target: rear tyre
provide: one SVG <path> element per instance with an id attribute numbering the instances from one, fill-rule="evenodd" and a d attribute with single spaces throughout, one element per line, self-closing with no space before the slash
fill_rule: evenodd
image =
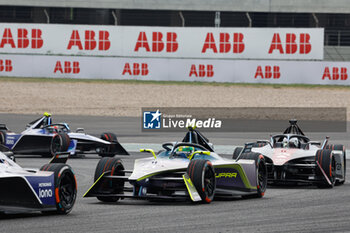
<path id="1" fill-rule="evenodd" d="M 332 154 L 332 150 L 326 149 L 322 150 L 319 150 L 316 152 L 315 161 L 319 163 L 320 167 L 318 165 L 316 168 L 316 176 L 320 178 L 321 182 L 317 183 L 317 187 L 322 188 L 333 188 L 335 183 L 335 174 L 336 164 Z M 330 184 L 329 184 L 324 176 L 323 172 L 324 172 L 330 182 Z"/>
<path id="2" fill-rule="evenodd" d="M 236 147 L 233 153 L 232 159 L 236 160 L 238 156 L 241 152 L 243 149 L 243 147 Z"/>
<path id="3" fill-rule="evenodd" d="M 121 159 L 113 157 L 114 158 L 107 158 L 105 157 L 100 160 L 96 167 L 95 173 L 94 176 L 94 181 L 95 183 L 97 179 L 99 179 L 102 174 L 106 172 L 110 172 L 110 175 L 124 176 L 125 174 L 123 165 Z M 114 179 L 112 180 L 106 180 L 101 183 L 100 189 L 107 194 L 112 193 L 123 193 L 124 187 L 124 181 L 122 180 L 118 180 Z M 97 199 L 103 202 L 117 202 L 119 199 L 119 197 L 97 197 Z"/>
<path id="4" fill-rule="evenodd" d="M 257 183 L 257 187 L 256 185 L 257 190 L 255 194 L 253 194 L 242 196 L 245 198 L 260 198 L 264 196 L 266 190 L 267 184 L 267 177 L 268 177 L 267 173 L 267 169 L 264 156 L 258 153 L 250 152 L 249 153 L 245 153 L 241 155 L 240 159 L 245 159 L 254 160 L 256 165 Z"/>
<path id="5" fill-rule="evenodd" d="M 339 181 L 336 180 L 336 185 L 340 185 L 345 183 L 346 175 L 346 151 L 344 146 L 339 144 L 334 144 L 336 145 L 331 144 L 330 145 L 326 145 L 326 148 L 324 149 L 338 150 L 343 151 L 343 157 L 344 165 L 343 169 L 344 179 L 345 180 Z"/>
<path id="6" fill-rule="evenodd" d="M 0 145 L 5 145 L 6 135 L 6 131 L 2 130 L 0 130 Z"/>
<path id="7" fill-rule="evenodd" d="M 69 134 L 62 133 L 58 133 L 60 134 L 55 134 L 52 139 L 51 142 L 49 150 L 50 150 L 50 155 L 53 156 L 60 152 L 64 152 L 68 151 L 70 143 L 70 139 L 68 135 Z"/>
<path id="8" fill-rule="evenodd" d="M 188 166 L 187 171 L 187 172 L 197 191 L 201 198 L 203 203 L 210 203 L 214 198 L 216 186 L 216 181 L 214 167 L 213 167 L 211 162 L 207 160 L 203 160 L 197 159 L 199 160 L 191 160 L 191 161 Z"/>
<path id="9" fill-rule="evenodd" d="M 68 214 L 73 208 L 76 199 L 77 193 L 77 184 L 76 179 L 74 173 L 72 169 L 69 165 L 65 164 L 57 163 L 47 164 L 40 168 L 41 171 L 50 171 L 54 172 L 54 179 L 55 185 L 54 194 L 56 202 L 56 211 L 43 212 L 45 213 Z"/>
<path id="10" fill-rule="evenodd" d="M 116 145 L 114 144 L 110 144 L 105 147 L 101 148 L 101 151 L 97 154 L 102 157 L 113 157 L 115 154 Z M 105 133 L 101 134 L 100 138 L 106 141 L 111 142 L 116 142 L 117 140 L 117 136 L 115 134 L 106 132 L 108 133 Z"/>

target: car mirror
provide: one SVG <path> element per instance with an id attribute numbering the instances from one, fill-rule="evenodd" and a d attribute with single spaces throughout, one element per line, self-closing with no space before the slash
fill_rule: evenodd
<path id="1" fill-rule="evenodd" d="M 152 154 L 155 159 L 157 158 L 155 154 L 154 150 L 150 149 L 140 149 L 140 152 L 147 152 Z"/>
<path id="2" fill-rule="evenodd" d="M 76 131 L 76 133 L 84 133 L 84 128 L 77 128 Z"/>

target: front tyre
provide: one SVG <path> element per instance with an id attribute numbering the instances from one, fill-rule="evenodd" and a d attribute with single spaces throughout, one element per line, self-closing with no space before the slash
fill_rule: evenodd
<path id="1" fill-rule="evenodd" d="M 63 133 L 57 133 L 59 134 L 55 134 L 52 138 L 50 146 L 50 151 L 51 157 L 56 155 L 57 153 L 64 152 L 68 151 L 70 143 L 70 139 L 68 135 L 69 134 Z"/>
<path id="2" fill-rule="evenodd" d="M 250 198 L 260 198 L 264 196 L 266 190 L 267 184 L 267 176 L 268 178 L 267 172 L 267 168 L 264 156 L 258 153 L 250 152 L 249 153 L 245 153 L 241 155 L 240 159 L 244 159 L 253 160 L 255 161 L 256 168 L 257 180 L 256 186 L 257 190 L 255 194 L 246 195 L 243 197 Z"/>
<path id="3" fill-rule="evenodd" d="M 267 173 L 267 169 L 264 157 L 260 154 L 258 158 L 257 167 L 257 192 L 256 197 L 260 198 L 264 196 L 266 190 L 267 184 L 267 179 L 268 177 Z"/>
<path id="4" fill-rule="evenodd" d="M 216 181 L 214 168 L 211 162 L 207 160 L 203 160 L 197 159 L 199 160 L 191 160 L 191 161 L 188 166 L 187 171 L 188 174 L 202 200 L 203 203 L 210 203 L 214 198 L 216 186 Z"/>
<path id="5" fill-rule="evenodd" d="M 344 146 L 340 144 L 334 144 L 336 145 L 331 144 L 327 144 L 329 145 L 326 145 L 325 149 L 338 150 L 342 151 L 343 153 L 343 158 L 344 164 L 343 169 L 344 179 L 340 181 L 336 180 L 336 185 L 341 185 L 345 183 L 346 175 L 346 150 Z"/>
<path id="6" fill-rule="evenodd" d="M 318 150 L 316 153 L 315 159 L 319 166 L 317 164 L 316 171 L 316 176 L 320 178 L 320 182 L 316 184 L 320 188 L 333 188 L 335 183 L 335 175 L 336 165 L 335 160 L 332 153 L 332 150 L 326 149 L 322 150 Z M 325 177 L 325 176 L 329 179 L 329 183 Z"/>
<path id="7" fill-rule="evenodd" d="M 44 171 L 50 171 L 54 172 L 54 177 L 55 187 L 54 192 L 56 204 L 56 211 L 53 213 L 62 214 L 68 214 L 72 210 L 75 203 L 76 198 L 77 194 L 77 184 L 75 176 L 72 169 L 69 165 L 65 164 L 57 163 L 58 164 L 46 164 L 39 170 Z"/>
<path id="8" fill-rule="evenodd" d="M 106 172 L 109 172 L 111 176 L 115 175 L 119 176 L 123 176 L 125 175 L 123 163 L 122 163 L 121 159 L 115 157 L 111 158 L 103 157 L 99 162 L 96 167 L 95 173 L 94 176 L 94 181 L 95 183 L 97 179 L 99 179 L 102 174 Z M 110 193 L 123 193 L 124 187 L 124 180 L 114 179 L 112 180 L 108 180 L 104 181 L 101 185 L 101 190 L 102 188 L 103 192 Z M 119 199 L 119 197 L 107 197 L 97 196 L 97 199 L 103 202 L 117 202 Z"/>

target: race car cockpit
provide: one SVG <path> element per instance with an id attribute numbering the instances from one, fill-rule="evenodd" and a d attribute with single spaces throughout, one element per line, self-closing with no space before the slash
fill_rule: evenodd
<path id="1" fill-rule="evenodd" d="M 218 154 L 217 156 L 215 153 L 210 153 L 210 151 L 201 145 L 192 143 L 182 142 L 167 142 L 162 145 L 162 147 L 166 150 L 162 150 L 155 156 L 158 157 L 173 159 L 179 158 L 186 159 L 190 159 L 190 160 L 195 158 L 197 159 L 199 158 L 209 160 L 213 160 L 217 159 Z M 147 150 L 143 150 L 140 152 L 149 152 L 150 150 L 148 149 Z"/>
<path id="2" fill-rule="evenodd" d="M 50 113 L 45 112 L 43 116 L 43 117 L 37 119 L 27 124 L 27 130 L 28 128 L 37 129 L 43 129 L 47 131 L 49 133 L 55 133 L 53 132 L 61 133 L 59 132 L 69 133 L 70 131 L 70 129 L 67 123 L 57 123 L 53 124 L 52 120 L 51 115 Z"/>
<path id="3" fill-rule="evenodd" d="M 310 139 L 305 136 L 301 135 L 295 135 L 285 134 L 281 135 L 273 135 L 271 141 L 274 148 L 297 148 L 306 149 L 308 144 L 309 144 Z"/>

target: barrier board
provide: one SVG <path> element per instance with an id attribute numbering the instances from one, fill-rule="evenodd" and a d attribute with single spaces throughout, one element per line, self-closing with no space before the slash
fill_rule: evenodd
<path id="1" fill-rule="evenodd" d="M 323 60 L 324 36 L 324 29 L 320 28 L 224 28 L 202 27 L 159 27 L 113 26 L 71 25 L 47 24 L 22 24 L 0 23 L 0 54 L 30 54 L 53 55 L 93 56 L 124 57 L 173 58 L 224 59 L 284 59 Z"/>
<path id="2" fill-rule="evenodd" d="M 61 56 L 29 55 L 0 55 L 0 76 L 21 77 L 40 77 L 90 79 L 124 79 L 147 80 L 183 81 L 219 82 L 242 83 L 265 83 L 288 84 L 296 83 L 309 84 L 323 84 L 350 85 L 349 73 L 350 69 L 350 62 L 297 61 L 257 60 L 231 60 L 209 59 L 180 59 L 158 58 L 135 58 L 101 57 Z"/>

